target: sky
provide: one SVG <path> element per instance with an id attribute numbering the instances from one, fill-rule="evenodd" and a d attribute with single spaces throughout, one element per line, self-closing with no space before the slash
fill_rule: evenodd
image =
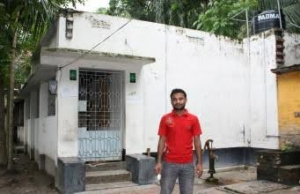
<path id="1" fill-rule="evenodd" d="M 109 0 L 85 0 L 85 5 L 77 4 L 77 5 L 76 9 L 82 11 L 94 12 L 95 11 L 99 8 L 102 7 L 108 7 L 109 5 Z"/>

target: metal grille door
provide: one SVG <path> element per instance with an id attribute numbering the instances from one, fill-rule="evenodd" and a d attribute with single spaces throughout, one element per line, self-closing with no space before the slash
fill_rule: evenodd
<path id="1" fill-rule="evenodd" d="M 123 73 L 121 72 L 95 71 L 89 70 L 79 70 L 79 105 L 78 107 L 79 111 L 78 115 L 79 127 L 79 157 L 86 161 L 111 160 L 120 160 L 122 156 L 122 140 L 123 118 Z"/>

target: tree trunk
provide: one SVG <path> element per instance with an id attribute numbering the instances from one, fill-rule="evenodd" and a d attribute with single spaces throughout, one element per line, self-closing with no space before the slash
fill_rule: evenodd
<path id="1" fill-rule="evenodd" d="M 17 38 L 17 29 L 14 34 L 12 45 L 12 49 L 10 67 L 10 84 L 9 91 L 8 110 L 8 124 L 9 122 L 8 129 L 8 135 L 9 133 L 8 140 L 8 162 L 7 169 L 9 170 L 13 170 L 13 116 L 14 96 L 14 68 L 16 52 Z"/>
<path id="2" fill-rule="evenodd" d="M 0 75 L 0 166 L 6 166 L 7 164 L 7 149 L 6 142 L 5 125 L 5 118 L 4 101 L 4 82 L 3 75 Z"/>

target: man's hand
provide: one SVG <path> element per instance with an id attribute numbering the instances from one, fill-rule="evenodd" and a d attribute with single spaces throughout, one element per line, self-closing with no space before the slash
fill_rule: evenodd
<path id="1" fill-rule="evenodd" d="M 196 168 L 196 172 L 199 179 L 202 175 L 203 173 L 203 165 L 198 163 L 197 162 Z"/>
<path id="2" fill-rule="evenodd" d="M 161 173 L 162 168 L 162 164 L 160 163 L 156 163 L 155 168 L 155 174 L 157 175 Z"/>

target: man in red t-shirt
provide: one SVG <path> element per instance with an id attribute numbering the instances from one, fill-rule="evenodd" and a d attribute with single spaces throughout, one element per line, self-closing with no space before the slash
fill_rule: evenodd
<path id="1" fill-rule="evenodd" d="M 160 136 L 158 144 L 158 153 L 157 162 L 155 166 L 155 174 L 161 174 L 161 178 L 160 182 L 161 186 L 161 194 L 170 194 L 172 193 L 177 177 L 179 180 L 180 194 L 193 194 L 193 187 L 195 172 L 195 166 L 193 162 L 193 144 L 195 149 L 197 158 L 196 168 L 196 172 L 199 178 L 202 175 L 203 169 L 201 151 L 201 145 L 200 136 L 202 132 L 198 118 L 194 115 L 189 113 L 185 108 L 187 97 L 185 91 L 181 89 L 174 89 L 171 93 L 171 103 L 173 107 L 173 111 L 163 116 L 160 123 L 158 134 Z"/>

